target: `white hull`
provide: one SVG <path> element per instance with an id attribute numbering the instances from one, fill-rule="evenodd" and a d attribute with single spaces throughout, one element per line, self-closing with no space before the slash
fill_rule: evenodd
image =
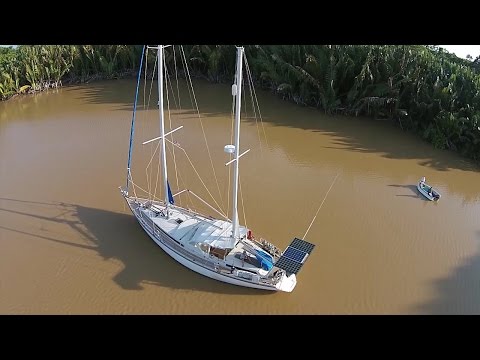
<path id="1" fill-rule="evenodd" d="M 438 201 L 441 197 L 440 193 L 427 184 L 423 183 L 423 187 L 422 185 L 422 181 L 417 182 L 417 188 L 420 193 L 426 198 L 431 201 Z M 431 191 L 432 195 L 429 194 L 429 191 Z"/>
<path id="2" fill-rule="evenodd" d="M 219 272 L 214 264 L 204 261 L 198 258 L 195 263 L 195 254 L 189 254 L 186 250 L 182 249 L 185 255 L 180 254 L 179 251 L 175 251 L 169 244 L 176 245 L 172 244 L 174 240 L 169 235 L 162 231 L 155 235 L 152 231 L 151 227 L 144 223 L 144 221 L 138 216 L 136 211 L 132 208 L 132 204 L 126 198 L 128 206 L 144 230 L 157 245 L 175 260 L 187 268 L 212 279 L 239 286 L 264 290 L 275 291 L 280 291 L 291 292 L 296 284 L 296 279 L 295 275 L 281 279 L 276 285 L 256 283 L 246 280 L 240 279 L 236 276 Z M 203 262 L 203 265 L 199 265 L 198 262 Z"/>

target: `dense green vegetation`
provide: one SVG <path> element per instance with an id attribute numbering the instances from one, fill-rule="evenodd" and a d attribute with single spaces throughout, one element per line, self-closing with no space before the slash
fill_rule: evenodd
<path id="1" fill-rule="evenodd" d="M 138 66 L 142 46 L 110 45 L 22 45 L 17 48 L 0 48 L 0 98 L 4 100 L 18 93 L 39 91 L 54 87 L 62 86 L 62 82 L 83 82 L 98 78 L 113 78 L 133 74 Z"/>
<path id="2" fill-rule="evenodd" d="M 261 86 L 269 89 L 286 99 L 305 106 L 313 106 L 330 114 L 369 115 L 376 118 L 392 120 L 404 129 L 418 134 L 438 148 L 451 149 L 475 160 L 480 161 L 480 56 L 473 61 L 461 59 L 440 48 L 432 46 L 326 45 L 283 45 L 253 46 L 245 47 L 254 79 Z M 18 93 L 39 91 L 68 82 L 83 82 L 98 78 L 116 78 L 136 74 L 142 47 L 121 45 L 87 45 L 35 46 L 23 45 L 16 49 L 0 48 L 0 98 L 4 100 Z M 193 45 L 184 47 L 186 58 L 193 74 L 217 82 L 231 80 L 234 72 L 235 47 L 226 45 Z M 166 52 L 166 62 L 172 62 L 174 58 L 171 47 Z M 178 51 L 176 59 L 180 68 L 181 58 Z"/>

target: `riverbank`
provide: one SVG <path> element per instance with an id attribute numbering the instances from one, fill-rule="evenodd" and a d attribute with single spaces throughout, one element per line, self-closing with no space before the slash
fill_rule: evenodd
<path id="1" fill-rule="evenodd" d="M 463 60 L 434 46 L 398 45 L 393 46 L 367 45 L 338 46 L 334 45 L 249 45 L 244 48 L 250 65 L 245 69 L 258 86 L 271 91 L 281 98 L 301 106 L 312 107 L 330 115 L 368 116 L 377 119 L 390 120 L 405 131 L 415 134 L 439 149 L 451 150 L 480 163 L 480 58 L 473 61 Z M 90 82 L 101 79 L 123 78 L 136 75 L 143 46 L 109 45 L 52 45 L 48 46 L 21 46 L 15 50 L 10 49 L 0 59 L 0 97 L 7 98 L 17 93 L 32 93 L 59 86 L 66 82 L 70 84 Z M 235 47 L 224 45 L 190 45 L 179 48 L 176 54 L 174 46 L 166 49 L 166 66 L 170 72 L 180 70 L 187 63 L 190 73 L 213 82 L 231 82 L 234 66 L 230 60 Z M 155 51 L 147 51 L 148 73 L 152 72 L 156 65 Z"/>

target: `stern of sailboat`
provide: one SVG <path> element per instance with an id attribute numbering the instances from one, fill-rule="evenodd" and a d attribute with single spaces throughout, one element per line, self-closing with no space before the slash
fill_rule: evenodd
<path id="1" fill-rule="evenodd" d="M 284 270 L 288 273 L 293 274 L 297 274 L 303 266 L 311 253 L 314 249 L 315 245 L 299 238 L 295 238 L 287 247 L 283 252 L 279 259 L 275 262 L 274 266 Z"/>
<path id="2" fill-rule="evenodd" d="M 301 239 L 295 237 L 292 241 L 282 253 L 280 257 L 275 262 L 271 271 L 274 273 L 280 269 L 285 271 L 285 277 L 277 283 L 277 287 L 284 291 L 292 291 L 296 283 L 296 276 L 303 266 L 316 245 Z"/>

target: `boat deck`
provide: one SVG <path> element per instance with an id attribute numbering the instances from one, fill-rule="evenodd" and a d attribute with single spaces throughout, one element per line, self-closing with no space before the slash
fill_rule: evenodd
<path id="1" fill-rule="evenodd" d="M 145 220 L 152 223 L 165 232 L 187 249 L 208 260 L 222 264 L 229 265 L 238 269 L 242 269 L 261 274 L 267 274 L 266 270 L 262 269 L 260 261 L 253 254 L 249 254 L 248 251 L 240 241 L 234 244 L 231 235 L 231 223 L 226 221 L 204 217 L 200 215 L 191 214 L 176 207 L 169 207 L 169 218 L 165 218 L 165 205 L 153 203 L 141 208 L 140 212 Z M 223 259 L 208 252 L 208 246 L 223 249 L 232 249 Z M 244 227 L 240 227 L 240 233 L 243 238 L 248 230 Z"/>

